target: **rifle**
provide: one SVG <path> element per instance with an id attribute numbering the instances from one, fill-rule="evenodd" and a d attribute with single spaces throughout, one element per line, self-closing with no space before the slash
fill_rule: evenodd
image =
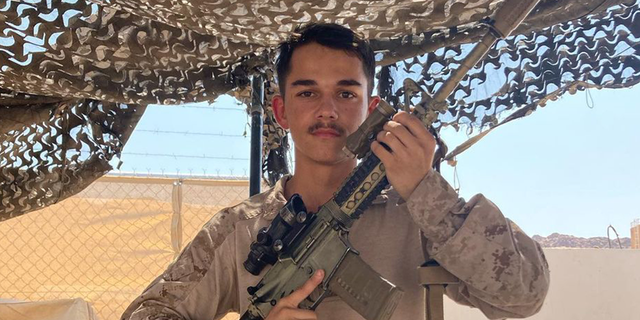
<path id="1" fill-rule="evenodd" d="M 320 294 L 315 299 L 310 297 L 300 303 L 299 308 L 314 310 L 331 291 L 367 320 L 386 320 L 390 318 L 403 294 L 402 290 L 385 279 L 364 262 L 348 241 L 349 230 L 353 223 L 388 184 L 384 166 L 370 150 L 370 144 L 382 127 L 398 111 L 383 100 L 356 131 L 348 137 L 344 152 L 363 159 L 329 201 L 322 206 L 316 214 L 308 214 L 303 201 L 298 195 L 294 195 L 280 211 L 269 227 L 260 230 L 243 267 L 253 275 L 259 275 L 266 264 L 273 265 L 256 286 L 249 287 L 250 303 L 248 310 L 242 315 L 241 320 L 263 320 L 281 298 L 289 295 L 303 284 L 319 269 L 325 270 L 325 277 L 319 286 Z M 497 39 L 508 36 L 526 17 L 539 0 L 508 0 L 497 11 L 495 21 L 488 24 L 489 31 L 467 56 L 461 64 L 432 97 L 422 90 L 422 98 L 413 111 L 439 140 L 431 124 L 437 120 L 438 114 L 447 110 L 446 99 L 470 69 L 485 56 Z"/>
<path id="2" fill-rule="evenodd" d="M 367 320 L 385 320 L 390 317 L 403 293 L 400 289 L 383 278 L 361 259 L 357 250 L 352 247 L 348 240 L 349 230 L 353 223 L 388 184 L 383 164 L 368 148 L 373 132 L 379 132 L 384 124 L 396 113 L 396 109 L 385 102 L 381 102 L 354 134 L 348 137 L 347 146 L 355 154 L 364 154 L 363 159 L 338 190 L 333 198 L 326 203 L 314 214 L 308 214 L 300 195 L 293 195 L 269 226 L 260 230 L 244 265 L 251 274 L 258 275 L 267 263 L 274 265 L 257 285 L 248 288 L 251 304 L 240 319 L 263 319 L 281 298 L 288 295 L 299 287 L 312 276 L 317 269 L 324 269 L 326 275 L 319 287 L 322 294 L 314 300 L 309 298 L 300 303 L 300 308 L 314 310 L 330 292 L 335 293 Z"/>

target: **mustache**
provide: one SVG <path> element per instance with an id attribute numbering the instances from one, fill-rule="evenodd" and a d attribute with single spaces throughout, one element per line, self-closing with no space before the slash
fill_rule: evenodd
<path id="1" fill-rule="evenodd" d="M 335 123 L 332 122 L 328 123 L 318 122 L 313 125 L 309 127 L 308 132 L 309 134 L 313 134 L 316 130 L 321 129 L 330 129 L 334 130 L 341 135 L 345 135 L 346 131 L 345 129 Z"/>

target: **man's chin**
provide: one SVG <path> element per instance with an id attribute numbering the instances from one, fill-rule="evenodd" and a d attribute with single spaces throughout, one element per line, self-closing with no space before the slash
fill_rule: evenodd
<path id="1" fill-rule="evenodd" d="M 337 154 L 331 157 L 323 156 L 316 157 L 314 160 L 319 164 L 327 166 L 333 166 L 341 164 L 347 161 L 351 160 L 352 159 L 348 157 L 341 151 Z"/>

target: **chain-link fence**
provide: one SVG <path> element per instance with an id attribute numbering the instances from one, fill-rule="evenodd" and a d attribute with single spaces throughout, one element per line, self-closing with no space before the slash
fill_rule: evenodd
<path id="1" fill-rule="evenodd" d="M 116 320 L 132 300 L 156 277 L 164 270 L 176 255 L 195 235 L 206 221 L 222 208 L 235 204 L 248 197 L 248 181 L 228 179 L 184 179 L 146 176 L 142 177 L 108 176 L 100 179 L 77 195 L 52 206 L 0 223 L 0 294 L 0 299 L 10 299 L 30 301 L 61 299 L 80 297 L 90 302 L 102 320 Z"/>

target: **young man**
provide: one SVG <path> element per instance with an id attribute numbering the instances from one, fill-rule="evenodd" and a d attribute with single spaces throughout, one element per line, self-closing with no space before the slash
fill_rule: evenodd
<path id="1" fill-rule="evenodd" d="M 342 152 L 347 136 L 353 133 L 380 99 L 372 96 L 375 57 L 368 44 L 349 30 L 339 26 L 322 24 L 305 26 L 289 41 L 281 44 L 277 70 L 281 94 L 273 99 L 274 112 L 280 125 L 291 132 L 295 145 L 296 164 L 293 176 L 283 178 L 271 189 L 216 214 L 185 249 L 177 260 L 136 299 L 123 315 L 123 319 L 219 319 L 229 311 L 244 312 L 249 304 L 246 288 L 255 284 L 262 278 L 250 275 L 242 266 L 258 230 L 267 225 L 292 194 L 300 194 L 309 210 L 314 211 L 329 199 L 357 164 Z M 420 242 L 420 229 L 426 236 L 429 255 L 462 281 L 457 285 L 449 285 L 446 290 L 447 296 L 460 303 L 480 308 L 489 318 L 526 317 L 539 311 L 550 283 L 548 267 L 540 246 L 503 216 L 495 205 L 481 195 L 476 195 L 467 202 L 460 198 L 443 178 L 430 168 L 434 154 L 435 140 L 416 117 L 400 111 L 384 128 L 372 145 L 372 150 L 384 163 L 392 189 L 380 196 L 353 226 L 350 237 L 352 244 L 375 270 L 406 292 L 391 319 L 423 319 L 423 294 L 416 269 L 424 260 Z M 278 302 L 266 319 L 362 319 L 336 296 L 326 298 L 316 311 L 297 309 L 298 303 L 307 297 L 321 281 L 324 275 L 320 270 L 304 286 Z"/>

